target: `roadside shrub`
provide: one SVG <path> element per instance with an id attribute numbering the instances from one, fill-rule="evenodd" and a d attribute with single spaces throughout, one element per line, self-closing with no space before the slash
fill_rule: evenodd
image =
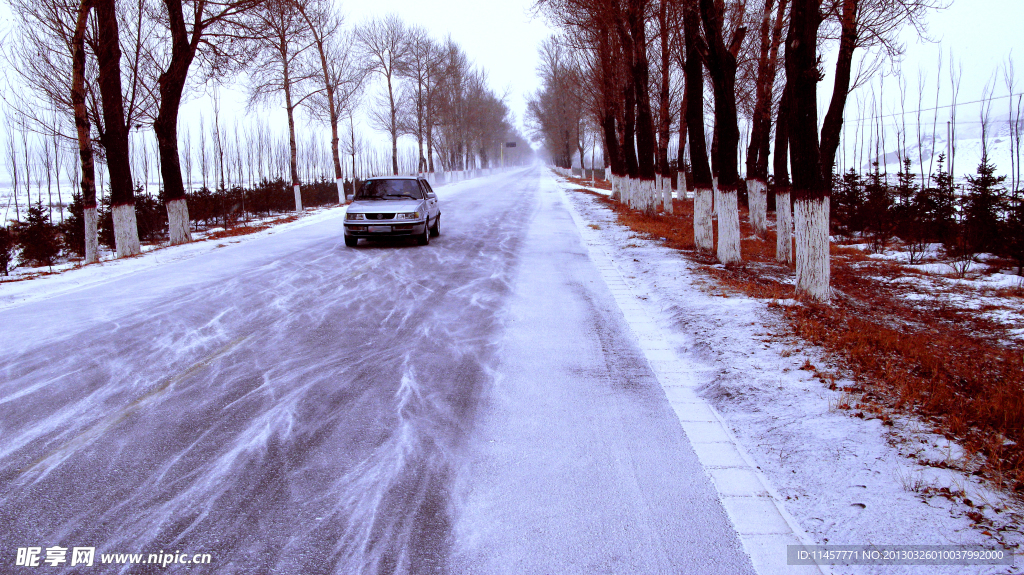
<path id="1" fill-rule="evenodd" d="M 97 211 L 98 223 L 98 235 L 99 243 L 111 250 L 115 250 L 115 238 L 111 207 L 108 193 L 101 201 L 98 205 Z"/>
<path id="2" fill-rule="evenodd" d="M 0 272 L 5 276 L 9 276 L 9 268 L 10 264 L 17 252 L 17 239 L 13 230 L 4 226 L 0 226 Z"/>
<path id="3" fill-rule="evenodd" d="M 1003 186 L 1006 176 L 994 176 L 996 167 L 984 156 L 977 169 L 976 176 L 968 176 L 968 194 L 964 208 L 964 235 L 969 248 L 976 253 L 985 252 L 998 253 L 1002 247 L 1002 229 L 1001 215 L 1005 208 L 1005 190 Z"/>
<path id="4" fill-rule="evenodd" d="M 894 230 L 894 219 L 893 215 L 894 195 L 892 188 L 886 184 L 880 170 L 879 163 L 875 162 L 873 172 L 868 175 L 864 187 L 864 208 L 865 214 L 864 225 L 866 230 L 870 235 L 872 250 L 876 253 L 883 251 L 893 236 Z"/>
<path id="5" fill-rule="evenodd" d="M 847 237 L 851 237 L 857 232 L 864 231 L 864 189 L 863 182 L 859 174 L 852 167 L 848 172 L 844 173 L 837 188 L 832 195 L 832 216 L 835 233 Z"/>
<path id="6" fill-rule="evenodd" d="M 39 266 L 52 266 L 60 252 L 61 247 L 58 228 L 50 222 L 49 209 L 43 205 L 40 199 L 35 204 L 29 207 L 27 222 L 18 235 L 22 250 L 22 258 L 27 263 Z"/>
<path id="7" fill-rule="evenodd" d="M 167 219 L 166 210 L 161 200 L 147 194 L 142 193 L 142 189 L 140 185 L 135 192 L 135 207 L 139 237 L 140 241 L 147 242 L 157 241 L 166 236 L 167 230 Z"/>
<path id="8" fill-rule="evenodd" d="M 69 214 L 59 226 L 61 234 L 63 251 L 68 254 L 74 254 L 81 258 L 85 256 L 84 206 L 81 195 L 73 192 L 72 199 L 68 206 Z"/>

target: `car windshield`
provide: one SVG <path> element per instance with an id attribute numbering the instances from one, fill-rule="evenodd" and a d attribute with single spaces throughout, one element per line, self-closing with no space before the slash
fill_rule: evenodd
<path id="1" fill-rule="evenodd" d="M 369 180 L 365 182 L 360 191 L 355 198 L 357 200 L 380 200 L 409 198 L 414 199 L 422 199 L 422 193 L 416 180 L 382 179 L 378 180 Z"/>

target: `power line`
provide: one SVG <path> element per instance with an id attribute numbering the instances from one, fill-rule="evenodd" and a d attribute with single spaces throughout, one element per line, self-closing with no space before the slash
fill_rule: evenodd
<path id="1" fill-rule="evenodd" d="M 1010 98 L 1024 95 L 1024 93 L 1011 94 L 993 98 L 989 98 L 973 101 L 963 102 L 915 110 L 899 112 L 903 115 L 929 111 L 934 111 L 971 104 L 988 102 Z M 863 117 L 846 121 L 853 122 L 858 122 L 866 120 L 872 120 L 887 116 L 896 116 L 895 111 L 891 114 L 886 114 Z"/>

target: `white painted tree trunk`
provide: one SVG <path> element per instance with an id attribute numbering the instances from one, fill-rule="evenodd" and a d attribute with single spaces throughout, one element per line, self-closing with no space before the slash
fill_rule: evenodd
<path id="1" fill-rule="evenodd" d="M 748 194 L 749 216 L 754 234 L 759 237 L 765 237 L 767 229 L 767 196 L 766 192 L 767 186 L 766 182 L 756 179 L 746 179 Z"/>
<path id="2" fill-rule="evenodd" d="M 738 210 L 738 192 L 734 190 L 720 190 L 719 194 L 718 225 L 718 236 L 717 257 L 722 264 L 741 262 L 740 240 L 740 230 Z"/>
<path id="3" fill-rule="evenodd" d="M 302 212 L 303 208 L 300 190 L 300 184 L 294 184 L 293 186 L 295 201 L 296 211 Z"/>
<path id="4" fill-rule="evenodd" d="M 798 199 L 794 205 L 796 245 L 796 287 L 798 294 L 803 294 L 825 304 L 829 301 L 830 291 L 829 215 L 830 211 L 830 197 L 812 199 Z"/>
<path id="5" fill-rule="evenodd" d="M 712 212 L 711 212 L 713 217 L 717 217 L 719 212 L 720 197 L 720 193 L 718 187 L 718 178 L 713 176 L 713 189 L 714 193 L 713 197 Z"/>
<path id="6" fill-rule="evenodd" d="M 673 214 L 672 192 L 671 179 L 663 176 L 660 177 L 664 203 L 664 211 L 668 214 Z"/>
<path id="7" fill-rule="evenodd" d="M 794 264 L 792 233 L 793 229 L 793 225 L 790 201 L 790 193 L 787 191 L 776 191 L 776 228 L 777 236 L 776 257 L 777 261 L 790 265 Z"/>
<path id="8" fill-rule="evenodd" d="M 97 209 L 93 207 L 84 210 L 85 236 L 85 264 L 95 263 L 99 261 L 98 224 L 98 218 Z"/>
<path id="9" fill-rule="evenodd" d="M 342 178 L 336 178 L 336 184 L 338 192 L 339 204 L 345 204 L 346 202 L 344 187 L 344 183 Z"/>
<path id="10" fill-rule="evenodd" d="M 133 204 L 112 206 L 112 216 L 114 229 L 116 253 L 118 258 L 136 255 L 141 252 L 141 248 L 138 233 L 135 209 Z"/>
<path id="11" fill-rule="evenodd" d="M 621 185 L 620 178 L 613 174 L 610 178 L 612 188 L 611 199 L 622 202 Z"/>
<path id="12" fill-rule="evenodd" d="M 699 187 L 694 189 L 694 223 L 695 245 L 698 250 L 706 252 L 711 252 L 714 248 L 714 234 L 712 218 L 712 212 L 713 190 L 700 188 Z"/>
<path id="13" fill-rule="evenodd" d="M 644 204 L 643 209 L 646 214 L 651 215 L 655 215 L 658 202 L 658 196 L 659 192 L 658 188 L 657 175 L 654 180 L 643 180 L 644 196 Z"/>
<path id="14" fill-rule="evenodd" d="M 623 176 L 623 180 L 625 180 L 621 183 L 623 198 L 623 202 L 626 207 L 632 208 L 632 204 L 633 180 L 628 176 Z"/>
<path id="15" fill-rule="evenodd" d="M 191 237 L 188 206 L 185 198 L 180 198 L 166 202 L 166 206 L 168 217 L 168 227 L 170 244 L 175 245 L 187 243 L 191 241 Z"/>

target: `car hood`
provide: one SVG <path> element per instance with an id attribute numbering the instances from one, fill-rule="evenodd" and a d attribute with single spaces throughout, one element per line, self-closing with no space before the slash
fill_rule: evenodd
<path id="1" fill-rule="evenodd" d="M 363 200 L 354 202 L 348 206 L 348 213 L 390 213 L 413 212 L 421 208 L 423 204 L 423 200 L 404 199 L 402 200 Z"/>

